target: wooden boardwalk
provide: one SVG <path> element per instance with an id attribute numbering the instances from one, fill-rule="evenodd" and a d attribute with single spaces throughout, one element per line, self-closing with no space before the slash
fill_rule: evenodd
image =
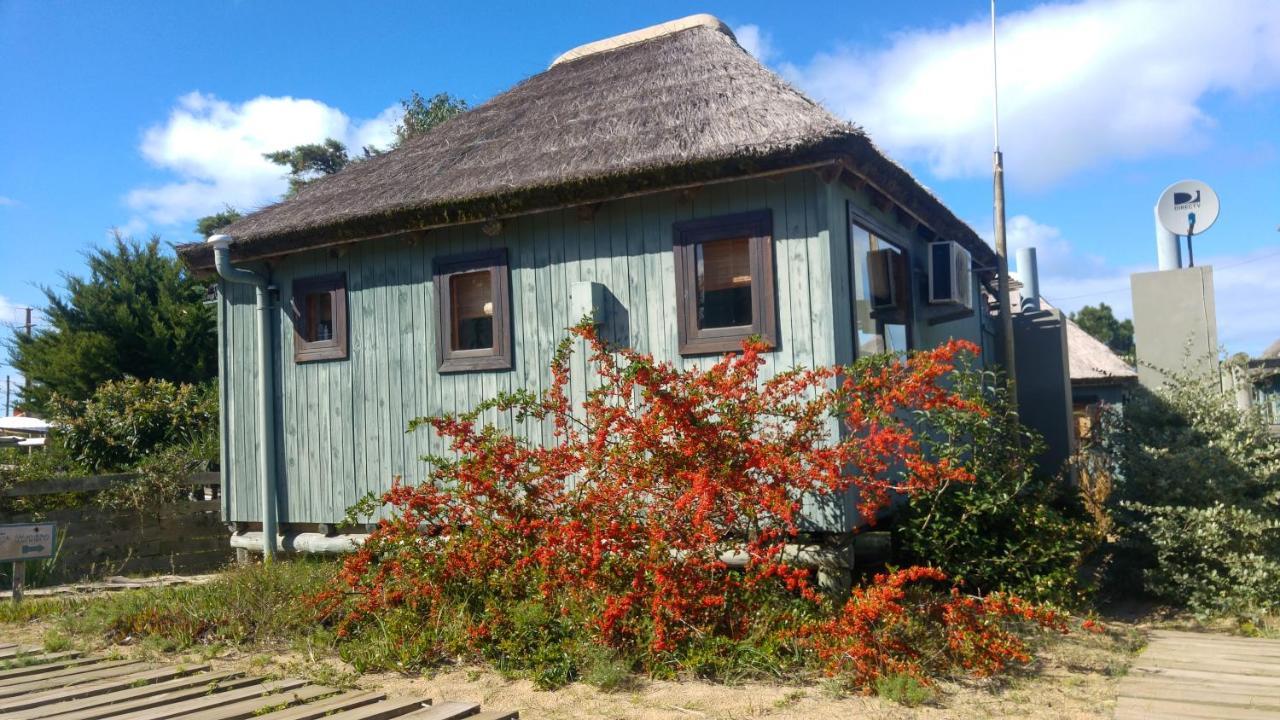
<path id="1" fill-rule="evenodd" d="M 1149 646 L 1138 656 L 1120 685 L 1115 717 L 1120 720 L 1161 718 L 1207 720 L 1280 720 L 1280 641 L 1254 639 L 1215 634 L 1168 631 L 1153 631 Z"/>
<path id="2" fill-rule="evenodd" d="M 208 664 L 175 665 L 85 657 L 74 651 L 52 653 L 0 643 L 0 720 L 162 720 L 181 718 L 187 720 L 240 720 L 264 718 L 270 720 L 461 720 L 516 720 L 518 712 L 482 711 L 477 703 L 450 701 L 436 703 L 424 698 L 389 698 L 381 692 L 339 690 L 297 679 L 271 680 L 246 676 L 237 671 L 213 671 Z"/>

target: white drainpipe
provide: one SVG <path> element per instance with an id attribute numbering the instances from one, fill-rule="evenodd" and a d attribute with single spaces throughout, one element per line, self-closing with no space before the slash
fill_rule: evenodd
<path id="1" fill-rule="evenodd" d="M 262 548 L 265 562 L 273 560 L 276 554 L 277 532 L 276 471 L 274 419 L 274 401 L 269 280 L 265 275 L 232 266 L 228 247 L 233 240 L 229 235 L 211 235 L 207 241 L 213 250 L 216 272 L 226 282 L 254 285 L 256 292 L 257 328 L 257 364 L 258 380 L 257 384 L 258 456 L 261 487 L 263 538 Z"/>

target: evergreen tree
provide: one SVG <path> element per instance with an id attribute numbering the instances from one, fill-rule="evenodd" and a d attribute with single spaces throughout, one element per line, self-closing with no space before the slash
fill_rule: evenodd
<path id="1" fill-rule="evenodd" d="M 1105 303 L 1101 303 L 1097 306 L 1085 306 L 1078 311 L 1070 314 L 1069 318 L 1088 334 L 1108 346 L 1112 351 L 1127 358 L 1134 353 L 1134 332 L 1132 320 L 1128 319 L 1121 321 L 1116 318 L 1111 307 Z"/>
<path id="2" fill-rule="evenodd" d="M 19 406 L 30 413 L 45 414 L 54 393 L 75 400 L 88 399 L 102 382 L 129 376 L 145 379 L 157 378 L 195 384 L 216 377 L 216 322 L 214 314 L 204 304 L 205 284 L 192 277 L 178 259 L 162 252 L 158 236 L 140 244 L 117 234 L 113 246 L 94 250 L 88 254 L 89 277 L 65 276 L 66 294 L 42 287 L 48 303 L 41 311 L 46 323 L 29 337 L 17 332 L 8 344 L 9 363 L 29 380 L 29 387 L 22 392 Z"/>
<path id="3" fill-rule="evenodd" d="M 205 239 L 217 231 L 241 218 L 242 214 L 237 210 L 227 205 L 222 212 L 207 216 L 198 219 L 195 228 L 195 232 L 201 239 Z"/>
<path id="4" fill-rule="evenodd" d="M 308 183 L 318 178 L 338 172 L 349 164 L 380 154 L 387 150 L 367 146 L 362 149 L 362 155 L 352 156 L 343 142 L 328 137 L 321 143 L 304 144 L 288 149 L 263 154 L 265 158 L 288 169 L 289 189 L 286 197 L 291 196 Z M 439 93 L 428 99 L 414 90 L 409 98 L 401 100 L 403 114 L 395 130 L 396 139 L 388 149 L 394 149 L 410 139 L 426 133 L 441 123 L 466 111 L 469 107 L 465 101 L 445 93 Z"/>

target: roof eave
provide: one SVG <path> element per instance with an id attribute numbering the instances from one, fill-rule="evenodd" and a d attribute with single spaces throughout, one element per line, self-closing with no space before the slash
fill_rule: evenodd
<path id="1" fill-rule="evenodd" d="M 293 253 L 446 226 L 494 220 L 713 183 L 733 181 L 835 164 L 862 178 L 939 237 L 958 241 L 970 250 L 980 267 L 994 266 L 994 251 L 969 227 L 926 190 L 910 174 L 881 154 L 864 136 L 851 134 L 825 138 L 807 148 L 786 150 L 768 155 L 741 155 L 667 167 L 641 169 L 627 173 L 417 207 L 390 209 L 378 215 L 363 216 L 322 226 L 244 238 L 231 246 L 233 261 L 244 262 L 269 259 Z M 212 251 L 202 242 L 178 246 L 178 254 L 195 273 L 207 273 L 213 269 Z"/>

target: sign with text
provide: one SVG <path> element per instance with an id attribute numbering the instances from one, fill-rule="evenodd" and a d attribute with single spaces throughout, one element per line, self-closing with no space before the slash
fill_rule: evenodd
<path id="1" fill-rule="evenodd" d="M 0 561 L 13 561 L 48 558 L 53 557 L 55 545 L 56 527 L 55 523 L 20 524 L 0 525 Z"/>

